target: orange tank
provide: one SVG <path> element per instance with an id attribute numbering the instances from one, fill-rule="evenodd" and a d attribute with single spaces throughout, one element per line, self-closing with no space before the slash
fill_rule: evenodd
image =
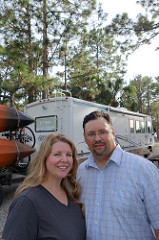
<path id="1" fill-rule="evenodd" d="M 0 132 L 11 131 L 18 129 L 16 128 L 21 128 L 26 126 L 34 122 L 34 119 L 18 110 L 14 109 L 15 108 L 8 107 L 4 105 L 0 105 Z"/>
<path id="2" fill-rule="evenodd" d="M 35 151 L 35 149 L 28 146 L 24 144 L 19 142 L 20 141 L 16 141 L 10 140 L 0 139 L 0 167 L 1 167 L 13 164 L 13 163 L 22 159 L 29 155 Z"/>

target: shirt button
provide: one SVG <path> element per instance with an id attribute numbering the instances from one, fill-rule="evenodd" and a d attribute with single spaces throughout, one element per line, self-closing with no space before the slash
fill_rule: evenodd
<path id="1" fill-rule="evenodd" d="M 101 186 L 99 186 L 99 189 L 101 189 Z"/>
<path id="2" fill-rule="evenodd" d="M 97 206 L 99 206 L 99 202 L 98 201 Z"/>
<path id="3" fill-rule="evenodd" d="M 96 226 L 97 225 L 97 221 L 95 221 Z"/>

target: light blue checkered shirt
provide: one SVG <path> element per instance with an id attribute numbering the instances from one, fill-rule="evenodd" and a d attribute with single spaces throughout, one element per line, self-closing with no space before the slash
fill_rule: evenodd
<path id="1" fill-rule="evenodd" d="M 94 160 L 92 154 L 90 155 L 89 159 L 81 164 L 80 165 L 78 170 L 77 179 L 81 185 L 81 196 L 80 200 L 85 204 L 87 232 L 87 240 L 145 240 L 151 240 L 155 239 L 152 229 L 159 229 L 159 171 L 154 164 L 148 160 L 133 154 L 125 152 L 118 146 L 117 146 L 106 165 L 103 169 L 99 169 Z"/>

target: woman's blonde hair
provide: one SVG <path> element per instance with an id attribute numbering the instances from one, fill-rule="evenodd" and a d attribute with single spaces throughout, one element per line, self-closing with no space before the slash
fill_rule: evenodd
<path id="1" fill-rule="evenodd" d="M 52 145 L 57 142 L 62 142 L 67 143 L 71 147 L 73 158 L 73 164 L 72 168 L 65 178 L 63 179 L 62 180 L 62 187 L 63 187 L 70 198 L 81 206 L 83 214 L 84 214 L 84 209 L 83 204 L 77 199 L 79 199 L 80 189 L 80 185 L 76 180 L 76 175 L 78 166 L 78 162 L 77 153 L 75 146 L 71 140 L 64 135 L 63 134 L 59 134 L 51 133 L 42 142 L 39 150 L 35 156 L 31 161 L 28 168 L 28 172 L 22 184 L 20 184 L 15 193 L 15 197 L 17 197 L 20 193 L 26 189 L 40 185 L 44 179 L 46 172 L 46 160 L 47 158 L 50 154 L 52 149 Z"/>

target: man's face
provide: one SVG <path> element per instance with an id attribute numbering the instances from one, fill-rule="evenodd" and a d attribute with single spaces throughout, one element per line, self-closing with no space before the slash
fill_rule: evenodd
<path id="1" fill-rule="evenodd" d="M 85 141 L 87 144 L 94 157 L 101 157 L 103 156 L 107 158 L 112 152 L 115 148 L 116 147 L 115 140 L 114 131 L 108 123 L 107 120 L 102 117 L 100 117 L 95 120 L 91 120 L 85 124 L 85 131 L 84 135 Z"/>

